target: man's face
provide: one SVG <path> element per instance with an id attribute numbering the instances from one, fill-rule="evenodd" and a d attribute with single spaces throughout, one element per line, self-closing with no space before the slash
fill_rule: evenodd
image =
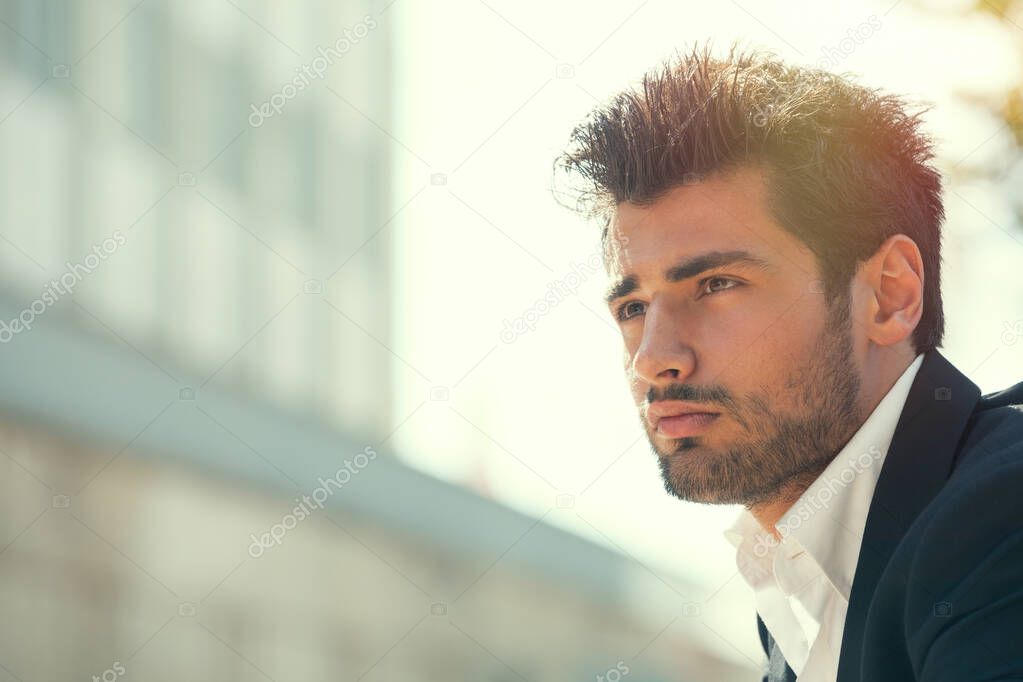
<path id="1" fill-rule="evenodd" d="M 790 485 L 807 485 L 820 474 L 863 421 L 857 402 L 860 386 L 846 301 L 829 310 L 823 294 L 822 278 L 814 254 L 775 222 L 768 212 L 761 173 L 749 166 L 731 174 L 710 176 L 696 183 L 678 186 L 648 207 L 624 203 L 617 208 L 606 243 L 611 290 L 609 308 L 623 335 L 626 375 L 653 450 L 659 459 L 666 489 L 679 498 L 696 502 L 752 505 L 772 500 Z"/>

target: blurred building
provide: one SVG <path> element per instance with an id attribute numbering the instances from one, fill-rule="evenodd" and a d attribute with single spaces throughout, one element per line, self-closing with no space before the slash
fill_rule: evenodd
<path id="1" fill-rule="evenodd" d="M 286 413 L 269 404 L 239 399 L 214 390 L 196 395 L 171 391 L 148 363 L 72 329 L 33 329 L 32 344 L 7 344 L 1 378 L 4 419 L 0 429 L 3 512 L 0 516 L 0 609 L 5 625 L 0 644 L 0 680 L 83 679 L 122 667 L 126 679 L 295 680 L 343 679 L 514 680 L 616 679 L 623 671 L 641 680 L 749 680 L 754 674 L 701 619 L 706 597 L 697 587 L 459 488 L 406 467 L 385 447 Z"/>
<path id="2" fill-rule="evenodd" d="M 266 2 L 58 4 L 21 1 L 0 3 L 0 468 L 0 680 L 110 679 L 183 680 L 571 680 L 753 680 L 756 668 L 700 619 L 702 592 L 683 581 L 403 465 L 387 445 L 395 420 L 388 403 L 390 315 L 388 161 L 374 128 L 389 116 L 391 42 L 385 4 L 353 1 L 296 9 Z M 288 52 L 314 72 L 329 70 L 329 79 L 281 66 L 274 53 Z M 300 501 L 319 494 L 323 508 Z"/>

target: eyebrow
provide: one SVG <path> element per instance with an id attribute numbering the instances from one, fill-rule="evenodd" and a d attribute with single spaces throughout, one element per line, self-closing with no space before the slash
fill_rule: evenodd
<path id="1" fill-rule="evenodd" d="M 712 251 L 686 259 L 669 268 L 664 274 L 664 281 L 671 283 L 680 282 L 698 275 L 706 271 L 730 265 L 741 264 L 764 270 L 770 269 L 769 262 L 744 250 L 733 250 L 731 251 Z M 615 283 L 607 289 L 604 301 L 608 304 L 631 293 L 639 288 L 639 279 L 634 275 L 628 275 Z"/>

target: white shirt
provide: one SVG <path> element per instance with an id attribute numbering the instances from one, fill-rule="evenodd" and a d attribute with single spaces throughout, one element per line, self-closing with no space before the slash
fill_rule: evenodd
<path id="1" fill-rule="evenodd" d="M 755 593 L 756 610 L 801 682 L 835 682 L 850 592 L 871 500 L 886 455 L 912 383 L 924 356 L 919 353 L 838 455 L 775 525 L 783 540 L 779 540 L 764 531 L 750 512 L 744 508 L 724 535 L 736 548 L 737 569 Z"/>

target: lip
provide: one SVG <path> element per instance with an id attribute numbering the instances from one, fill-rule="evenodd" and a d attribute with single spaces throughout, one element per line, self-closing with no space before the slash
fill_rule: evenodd
<path id="1" fill-rule="evenodd" d="M 721 414 L 715 413 L 690 413 L 681 415 L 660 418 L 657 423 L 657 431 L 660 435 L 670 438 L 680 438 L 697 435 L 707 429 Z"/>
<path id="2" fill-rule="evenodd" d="M 661 401 L 650 404 L 647 413 L 647 419 L 660 435 L 670 438 L 679 438 L 696 435 L 704 431 L 719 418 L 721 413 L 710 411 L 702 405 L 680 401 Z"/>

